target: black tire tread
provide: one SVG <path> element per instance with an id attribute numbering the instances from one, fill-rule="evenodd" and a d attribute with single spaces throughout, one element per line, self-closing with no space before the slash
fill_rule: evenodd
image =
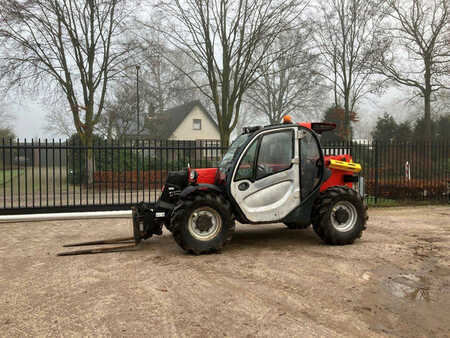
<path id="1" fill-rule="evenodd" d="M 235 223 L 233 213 L 230 204 L 224 197 L 217 193 L 207 192 L 198 192 L 186 200 L 180 200 L 177 204 L 172 215 L 171 220 L 170 230 L 176 243 L 184 250 L 198 254 L 214 252 L 222 249 L 227 243 L 231 241 L 235 228 Z M 188 214 L 187 213 L 197 205 L 205 204 L 205 203 L 216 208 L 221 213 L 222 219 L 222 230 L 224 233 L 220 241 L 206 248 L 201 248 L 195 245 L 195 241 L 189 241 L 183 234 L 183 228 L 187 219 Z"/>
<path id="2" fill-rule="evenodd" d="M 313 206 L 312 219 L 313 228 L 316 233 L 325 243 L 333 245 L 341 245 L 350 244 L 362 236 L 362 232 L 366 229 L 366 223 L 368 219 L 367 206 L 362 197 L 354 190 L 346 186 L 333 186 L 320 194 L 319 198 L 316 199 Z M 356 202 L 356 206 L 362 214 L 362 218 L 355 226 L 354 230 L 351 231 L 351 234 L 346 234 L 345 236 L 334 229 L 330 222 L 328 213 L 336 199 L 345 197 Z"/>

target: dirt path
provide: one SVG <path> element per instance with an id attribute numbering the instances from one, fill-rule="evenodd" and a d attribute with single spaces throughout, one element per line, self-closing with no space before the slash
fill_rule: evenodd
<path id="1" fill-rule="evenodd" d="M 435 336 L 442 337 L 450 335 L 450 206 L 431 207 L 372 209 L 367 230 L 361 239 L 351 246 L 335 247 L 322 244 L 311 229 L 294 231 L 285 228 L 281 225 L 239 226 L 231 244 L 220 254 L 197 256 L 187 255 L 177 247 L 169 234 L 146 241 L 138 251 L 87 256 L 55 257 L 62 243 L 128 235 L 129 220 L 102 220 L 0 224 L 0 336 L 191 336 L 400 336 L 409 337 Z"/>

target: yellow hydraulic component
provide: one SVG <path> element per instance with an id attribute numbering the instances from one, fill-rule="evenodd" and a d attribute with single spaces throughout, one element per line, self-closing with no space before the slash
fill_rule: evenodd
<path id="1" fill-rule="evenodd" d="M 357 163 L 352 162 L 348 162 L 336 160 L 334 159 L 330 159 L 330 163 L 329 168 L 331 168 L 340 170 L 353 172 L 358 173 L 362 170 L 361 165 Z"/>

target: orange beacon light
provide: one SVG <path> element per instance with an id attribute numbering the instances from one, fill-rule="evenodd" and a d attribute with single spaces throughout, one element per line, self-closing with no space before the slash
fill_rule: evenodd
<path id="1" fill-rule="evenodd" d="M 290 124 L 294 123 L 292 121 L 292 117 L 289 115 L 285 115 L 283 118 L 283 124 Z"/>

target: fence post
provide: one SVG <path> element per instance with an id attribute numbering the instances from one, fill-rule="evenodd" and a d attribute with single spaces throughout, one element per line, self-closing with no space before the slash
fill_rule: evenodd
<path id="1" fill-rule="evenodd" d="M 378 201 L 379 189 L 379 158 L 378 141 L 375 141 L 375 203 L 376 205 Z"/>

